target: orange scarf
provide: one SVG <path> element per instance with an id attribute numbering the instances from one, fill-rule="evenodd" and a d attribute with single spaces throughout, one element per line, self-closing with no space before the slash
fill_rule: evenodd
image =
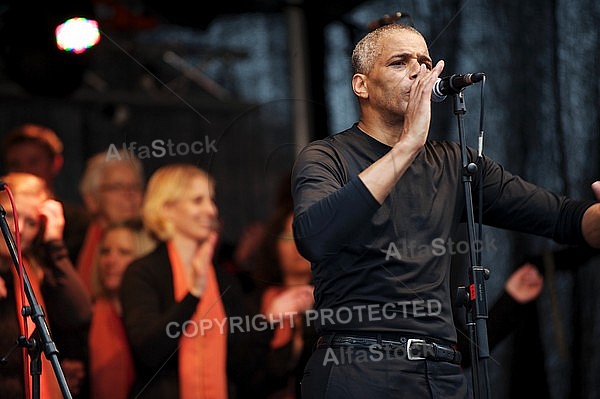
<path id="1" fill-rule="evenodd" d="M 107 298 L 98 298 L 94 303 L 92 320 L 89 335 L 89 349 L 91 399 L 127 399 L 134 382 L 135 376 L 134 364 L 122 321 L 113 304 Z"/>
<path id="2" fill-rule="evenodd" d="M 78 255 L 76 267 L 89 294 L 91 294 L 91 281 L 93 273 L 93 270 L 95 263 L 96 250 L 102 237 L 102 227 L 96 222 L 92 222 L 88 227 L 82 246 Z"/>
<path id="3" fill-rule="evenodd" d="M 190 319 L 195 326 L 189 330 L 198 334 L 188 336 L 181 335 L 178 359 L 179 388 L 180 392 L 179 399 L 227 399 L 228 395 L 227 376 L 227 339 L 228 323 L 223 324 L 226 319 L 226 315 L 221 298 L 220 292 L 213 265 L 207 268 L 207 280 L 206 289 L 200 300 L 194 313 Z M 172 268 L 175 300 L 179 302 L 189 293 L 189 285 L 185 265 L 183 265 L 173 244 L 168 241 L 167 245 L 170 263 Z M 208 320 L 212 322 L 212 327 L 202 329 L 202 320 Z M 219 325 L 223 325 L 223 335 Z"/>
<path id="4" fill-rule="evenodd" d="M 40 394 L 40 399 L 58 399 L 63 397 L 51 363 L 42 352 L 41 357 Z M 37 301 L 44 311 L 46 323 L 49 323 L 43 298 L 40 285 L 41 277 L 35 274 L 35 273 L 24 259 L 23 264 L 30 281 L 31 286 Z M 20 330 L 23 334 L 25 330 L 25 321 L 21 314 L 23 306 L 21 295 L 20 277 L 12 264 L 11 269 L 13 274 L 14 290 L 16 298 L 17 316 L 19 323 Z M 26 361 L 26 367 L 24 371 L 28 377 L 24 380 L 26 389 L 26 398 L 31 397 L 31 389 L 32 383 L 29 371 L 29 356 L 24 356 L 24 361 Z M 36 327 L 30 316 L 26 319 L 29 336 L 33 333 Z M 25 305 L 29 307 L 29 300 L 25 295 Z M 24 348 L 22 354 L 27 354 Z"/>

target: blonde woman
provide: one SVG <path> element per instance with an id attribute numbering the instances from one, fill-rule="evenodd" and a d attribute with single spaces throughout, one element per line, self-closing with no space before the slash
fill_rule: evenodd
<path id="1" fill-rule="evenodd" d="M 134 382 L 135 374 L 133 361 L 121 317 L 121 306 L 119 292 L 123 274 L 130 263 L 134 260 L 150 252 L 154 246 L 153 241 L 138 222 L 116 222 L 105 227 L 98 248 L 95 271 L 92 277 L 92 288 L 94 295 L 93 313 L 89 338 L 90 388 L 90 399 L 101 399 L 110 397 L 112 399 L 127 399 Z"/>
<path id="2" fill-rule="evenodd" d="M 252 355 L 238 348 L 253 349 L 257 343 L 241 343 L 254 336 L 251 331 L 232 333 L 229 324 L 230 318 L 242 316 L 244 300 L 239 280 L 212 262 L 217 239 L 218 213 L 214 198 L 215 182 L 207 173 L 193 165 L 174 164 L 158 168 L 149 179 L 142 208 L 142 216 L 145 227 L 161 241 L 153 252 L 133 262 L 127 269 L 123 278 L 121 290 L 124 323 L 132 348 L 137 377 L 133 395 L 138 398 L 198 398 L 227 399 L 234 384 L 238 392 L 248 392 L 242 386 L 248 382 L 243 370 L 257 370 L 252 365 Z"/>

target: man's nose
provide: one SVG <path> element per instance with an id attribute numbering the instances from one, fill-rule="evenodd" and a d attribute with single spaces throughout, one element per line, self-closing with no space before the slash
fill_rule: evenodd
<path id="1" fill-rule="evenodd" d="M 420 69 L 421 63 L 419 62 L 415 59 L 414 59 L 410 61 L 409 62 L 409 77 L 410 75 L 411 79 L 415 79 L 417 76 Z"/>

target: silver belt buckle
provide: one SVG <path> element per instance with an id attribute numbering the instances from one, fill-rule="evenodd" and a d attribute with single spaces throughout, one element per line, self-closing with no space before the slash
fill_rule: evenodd
<path id="1" fill-rule="evenodd" d="M 426 344 L 426 341 L 421 339 L 408 339 L 407 342 L 407 356 L 409 360 L 423 360 L 427 359 L 425 357 L 417 356 L 413 356 L 411 350 L 411 345 L 414 343 Z"/>

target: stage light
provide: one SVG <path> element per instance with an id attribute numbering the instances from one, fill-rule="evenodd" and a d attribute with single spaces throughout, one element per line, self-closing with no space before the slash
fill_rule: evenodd
<path id="1" fill-rule="evenodd" d="M 67 20 L 56 27 L 55 34 L 57 47 L 62 50 L 72 52 L 76 54 L 80 54 L 98 43 L 100 39 L 100 35 L 97 21 L 79 17 L 75 17 Z"/>

